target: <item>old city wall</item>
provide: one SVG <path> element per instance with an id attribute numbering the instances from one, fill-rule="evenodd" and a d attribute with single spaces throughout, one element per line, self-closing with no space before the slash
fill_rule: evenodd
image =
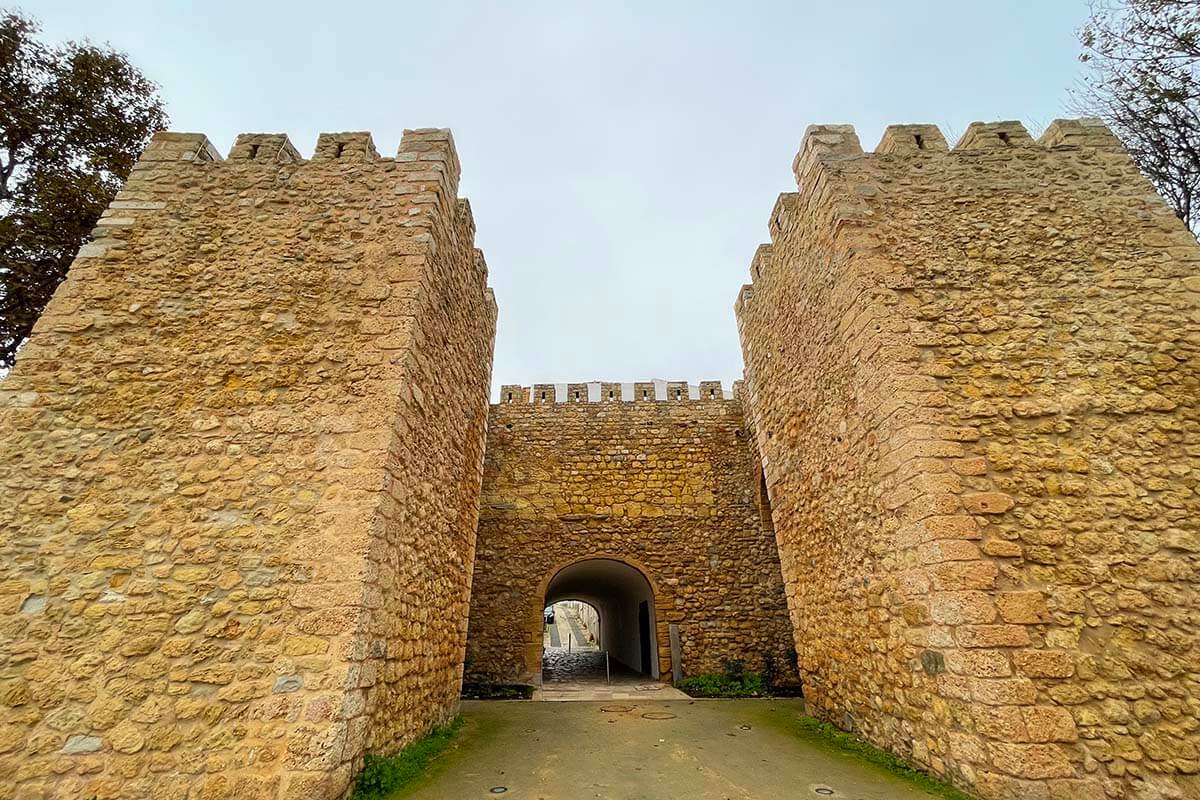
<path id="1" fill-rule="evenodd" d="M 951 152 L 934 126 L 893 126 L 873 154 L 865 154 L 847 125 L 810 128 L 795 163 L 799 192 L 781 196 L 770 221 L 772 243 L 759 249 L 738 303 L 750 412 L 763 456 L 807 699 L 815 711 L 989 798 L 1172 797 L 1197 794 L 1198 751 L 1200 503 L 1197 492 L 1200 427 L 1200 248 L 1101 125 L 1083 120 L 1055 122 L 1036 143 L 1018 123 L 974 124 Z"/>
<path id="2" fill-rule="evenodd" d="M 7 569 L 0 584 L 0 796 L 128 798 L 335 798 L 343 795 L 364 751 L 391 751 L 455 713 L 461 673 L 496 309 L 466 202 L 456 199 L 458 163 L 448 130 L 407 131 L 395 158 L 379 158 L 368 134 L 322 134 L 312 160 L 302 160 L 283 135 L 242 135 L 225 161 L 200 134 L 157 134 L 39 322 L 0 392 L 0 559 Z"/>
<path id="3" fill-rule="evenodd" d="M 670 676 L 669 624 L 679 624 L 684 674 L 720 672 L 725 660 L 738 659 L 754 670 L 773 669 L 781 683 L 794 679 L 794 657 L 773 533 L 762 522 L 758 500 L 759 469 L 745 426 L 741 401 L 723 399 L 719 382 L 701 383 L 699 399 L 688 399 L 687 384 L 667 384 L 666 400 L 655 400 L 654 384 L 634 384 L 634 399 L 622 400 L 620 384 L 600 384 L 599 401 L 589 402 L 586 384 L 569 384 L 565 402 L 555 402 L 555 386 L 504 387 L 490 414 L 468 643 L 468 678 L 480 681 L 526 681 L 540 677 L 542 647 L 541 614 L 547 582 L 564 566 L 594 557 L 619 559 L 642 571 L 655 590 L 655 643 L 660 673 Z"/>

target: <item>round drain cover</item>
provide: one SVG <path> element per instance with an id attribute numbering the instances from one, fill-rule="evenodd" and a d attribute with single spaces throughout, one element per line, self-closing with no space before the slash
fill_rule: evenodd
<path id="1" fill-rule="evenodd" d="M 634 710 L 634 706 L 622 705 L 609 705 L 601 707 L 601 712 L 616 713 L 625 713 Z"/>
<path id="2" fill-rule="evenodd" d="M 835 794 L 834 789 L 824 786 L 820 786 L 815 788 L 814 789 L 814 793 L 818 795 L 825 796 L 830 796 Z"/>
<path id="3" fill-rule="evenodd" d="M 667 720 L 676 718 L 676 715 L 668 712 L 647 712 L 642 715 L 642 718 L 653 720 Z"/>
<path id="4" fill-rule="evenodd" d="M 509 788 L 502 786 L 492 787 L 489 791 L 492 794 L 502 794 L 507 792 Z"/>

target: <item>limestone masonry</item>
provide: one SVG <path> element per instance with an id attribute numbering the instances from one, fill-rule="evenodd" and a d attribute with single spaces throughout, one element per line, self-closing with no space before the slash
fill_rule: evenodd
<path id="1" fill-rule="evenodd" d="M 101 223 L 100 237 L 83 249 L 3 386 L 0 453 L 4 629 L 0 683 L 0 798 L 336 798 L 344 793 L 364 751 L 389 751 L 454 715 L 461 676 L 496 311 L 467 203 L 456 199 L 458 164 L 448 131 L 407 131 L 395 158 L 380 159 L 367 133 L 322 134 L 313 159 L 301 162 L 284 136 L 242 135 L 224 162 L 200 134 L 158 134 Z"/>
<path id="2" fill-rule="evenodd" d="M 515 682 L 541 675 L 543 602 L 548 580 L 570 565 L 591 558 L 613 558 L 639 568 L 654 585 L 654 629 L 651 637 L 661 675 L 670 677 L 669 624 L 679 624 L 684 674 L 720 672 L 725 661 L 740 660 L 751 670 L 773 672 L 781 683 L 795 683 L 795 662 L 774 535 L 762 522 L 758 492 L 760 472 L 739 400 L 724 400 L 719 382 L 703 382 L 699 399 L 689 399 L 686 383 L 668 383 L 666 401 L 656 401 L 653 383 L 635 384 L 633 400 L 622 401 L 620 384 L 599 384 L 598 402 L 588 402 L 587 384 L 568 385 L 565 402 L 556 403 L 554 386 L 505 387 L 490 414 L 468 644 L 468 676 L 479 681 Z"/>
<path id="3" fill-rule="evenodd" d="M 973 124 L 952 152 L 933 126 L 891 126 L 874 154 L 864 154 L 849 126 L 810 127 L 794 165 L 799 192 L 781 195 L 770 218 L 771 244 L 760 246 L 737 304 L 750 415 L 762 453 L 806 698 L 814 711 L 987 798 L 1200 797 L 1200 647 L 1200 498 L 1200 248 L 1102 125 L 1085 120 L 1055 122 L 1036 143 L 1019 123 Z"/>
<path id="4" fill-rule="evenodd" d="M 323 134 L 308 161 L 282 135 L 242 134 L 226 160 L 200 134 L 158 133 L 71 269 L 0 390 L 0 798 L 335 800 L 347 797 L 366 753 L 389 754 L 455 715 L 464 673 L 471 682 L 541 682 L 543 605 L 568 597 L 596 603 L 614 658 L 651 679 L 723 670 L 731 660 L 803 688 L 810 710 L 986 800 L 1175 800 L 1200 794 L 1200 248 L 1099 122 L 1058 120 L 1035 142 L 1018 122 L 975 123 L 952 150 L 933 125 L 892 126 L 871 154 L 848 125 L 810 127 L 793 164 L 799 191 L 780 195 L 736 306 L 746 374 L 728 397 L 718 382 L 506 386 L 488 410 L 496 311 L 448 130 L 407 130 L 394 158 L 381 158 L 367 133 Z"/>

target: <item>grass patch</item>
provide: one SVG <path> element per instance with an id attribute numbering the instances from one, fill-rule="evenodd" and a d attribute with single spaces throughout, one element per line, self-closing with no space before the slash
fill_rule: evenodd
<path id="1" fill-rule="evenodd" d="M 357 779 L 352 800 L 383 800 L 418 777 L 435 758 L 443 752 L 464 724 L 462 718 L 458 717 L 449 724 L 435 729 L 426 736 L 408 745 L 395 755 L 390 757 L 367 754 L 364 759 L 364 766 Z"/>
<path id="2" fill-rule="evenodd" d="M 733 698 L 764 697 L 770 694 L 762 676 L 754 672 L 745 672 L 739 675 L 716 673 L 707 673 L 682 679 L 676 687 L 690 696 L 705 698 Z"/>
<path id="3" fill-rule="evenodd" d="M 692 697 L 713 698 L 746 698 L 780 696 L 796 696 L 800 694 L 798 686 L 780 686 L 774 685 L 775 670 L 771 658 L 766 658 L 766 669 L 761 673 L 746 670 L 744 661 L 735 659 L 722 662 L 724 671 L 720 673 L 705 673 L 685 678 L 674 686 Z"/>
<path id="4" fill-rule="evenodd" d="M 806 716 L 787 714 L 770 713 L 764 717 L 790 733 L 827 749 L 851 755 L 899 778 L 916 788 L 947 800 L 975 800 L 971 796 L 944 782 L 929 773 L 910 764 L 894 754 L 875 747 L 859 736 L 842 731 L 830 723 Z"/>

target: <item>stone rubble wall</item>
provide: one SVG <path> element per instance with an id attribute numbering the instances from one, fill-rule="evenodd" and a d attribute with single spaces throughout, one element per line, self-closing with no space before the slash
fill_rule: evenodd
<path id="1" fill-rule="evenodd" d="M 541 615 L 547 584 L 561 568 L 588 558 L 613 558 L 641 570 L 655 591 L 655 645 L 663 678 L 671 675 L 668 625 L 680 625 L 683 673 L 722 672 L 726 660 L 743 660 L 749 670 L 773 669 L 780 683 L 795 682 L 795 662 L 773 532 L 762 524 L 758 497 L 759 469 L 738 400 L 723 400 L 719 381 L 701 383 L 703 400 L 686 400 L 686 383 L 668 384 L 683 387 L 679 401 L 654 401 L 651 382 L 647 400 L 586 402 L 572 399 L 587 384 L 568 384 L 567 402 L 555 402 L 552 384 L 545 402 L 538 399 L 543 387 L 504 386 L 490 413 L 468 641 L 467 679 L 482 682 L 527 682 L 540 678 L 542 648 Z M 618 399 L 620 384 L 603 383 L 602 399 L 613 386 Z"/>
<path id="2" fill-rule="evenodd" d="M 461 673 L 496 310 L 466 202 L 456 199 L 459 166 L 448 130 L 406 131 L 396 158 L 380 158 L 366 133 L 321 134 L 313 159 L 304 162 L 284 135 L 242 134 L 225 161 L 201 134 L 158 133 L 78 257 L 0 388 L 0 609 L 0 798 L 337 798 L 345 795 L 365 751 L 390 752 L 455 713 Z"/>
<path id="3" fill-rule="evenodd" d="M 812 710 L 987 798 L 1167 798 L 1200 796 L 1200 637 L 1200 499 L 1196 493 L 1200 458 L 1200 248 L 1099 122 L 1057 120 L 1036 143 L 1019 123 L 974 123 L 952 151 L 935 126 L 892 126 L 874 153 L 864 154 L 850 126 L 810 127 L 794 165 L 799 192 L 781 195 L 770 218 L 771 244 L 760 246 L 736 307 L 746 367 L 746 401 L 765 466 L 805 692 Z"/>

